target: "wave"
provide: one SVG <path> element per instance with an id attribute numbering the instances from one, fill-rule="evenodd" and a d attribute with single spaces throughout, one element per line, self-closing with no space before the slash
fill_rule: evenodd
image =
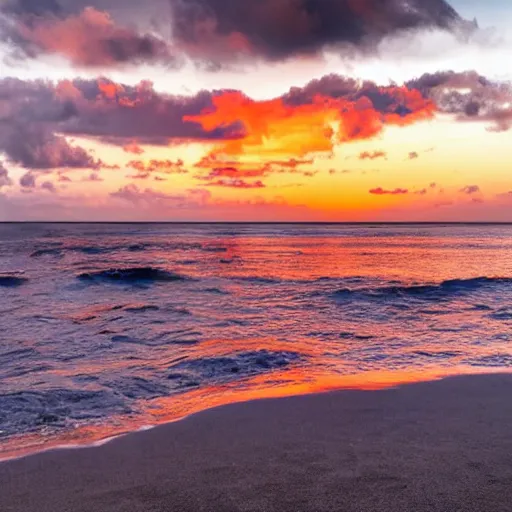
<path id="1" fill-rule="evenodd" d="M 220 253 L 224 253 L 228 251 L 227 247 L 217 246 L 202 246 L 201 249 L 205 252 Z"/>
<path id="2" fill-rule="evenodd" d="M 477 278 L 445 280 L 438 284 L 426 285 L 390 286 L 375 288 L 352 289 L 344 288 L 339 290 L 334 293 L 335 297 L 341 299 L 361 298 L 372 299 L 414 298 L 425 299 L 436 299 L 473 291 L 486 287 L 495 285 L 512 284 L 512 278 L 498 277 L 475 277 Z"/>
<path id="3" fill-rule="evenodd" d="M 44 256 L 51 256 L 62 257 L 62 250 L 60 249 L 53 248 L 49 248 L 47 249 L 38 249 L 31 253 L 30 257 L 36 258 Z"/>
<path id="4" fill-rule="evenodd" d="M 168 271 L 152 267 L 136 267 L 130 268 L 110 269 L 96 272 L 88 272 L 77 275 L 79 280 L 94 283 L 111 282 L 118 283 L 128 283 L 135 284 L 140 283 L 163 282 L 183 281 L 188 279 L 187 277 Z"/>
<path id="5" fill-rule="evenodd" d="M 129 412 L 127 405 L 120 397 L 115 394 L 104 391 L 95 391 L 60 389 L 52 389 L 43 391 L 21 391 L 16 393 L 0 395 L 0 437 L 20 433 L 39 430 L 44 427 L 62 428 L 77 421 L 104 418 L 112 414 Z"/>
<path id="6" fill-rule="evenodd" d="M 247 377 L 287 367 L 291 364 L 300 362 L 304 356 L 295 352 L 276 352 L 263 349 L 256 351 L 241 352 L 230 356 L 194 359 L 182 361 L 175 365 L 170 367 L 171 373 L 168 374 L 167 378 L 176 382 L 178 387 L 193 387 L 206 379 L 210 382 L 222 382 L 243 377 Z"/>
<path id="7" fill-rule="evenodd" d="M 28 282 L 28 279 L 22 276 L 15 274 L 0 274 L 0 287 L 4 287 L 11 288 L 18 287 Z"/>
<path id="8" fill-rule="evenodd" d="M 63 257 L 66 252 L 75 253 L 81 253 L 85 255 L 98 255 L 121 251 L 136 252 L 142 252 L 148 248 L 148 244 L 134 243 L 126 245 L 126 244 L 110 246 L 80 245 L 62 247 L 54 248 L 56 247 L 41 248 L 34 251 L 29 255 L 33 258 L 37 258 L 46 256 Z"/>

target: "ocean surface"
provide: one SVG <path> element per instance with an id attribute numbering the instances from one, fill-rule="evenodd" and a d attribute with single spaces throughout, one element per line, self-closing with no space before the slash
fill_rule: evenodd
<path id="1" fill-rule="evenodd" d="M 512 225 L 188 225 L 0 224 L 0 459 L 57 446 L 94 443 L 119 434 L 178 419 L 198 410 L 237 401 L 350 387 L 375 388 L 455 374 L 509 370 L 512 365 Z"/>

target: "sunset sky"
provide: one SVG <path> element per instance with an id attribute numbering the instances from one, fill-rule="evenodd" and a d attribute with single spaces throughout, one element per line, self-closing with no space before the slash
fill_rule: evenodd
<path id="1" fill-rule="evenodd" d="M 512 2 L 503 0 L 270 0 L 0 0 L 0 220 L 154 221 L 512 221 Z"/>

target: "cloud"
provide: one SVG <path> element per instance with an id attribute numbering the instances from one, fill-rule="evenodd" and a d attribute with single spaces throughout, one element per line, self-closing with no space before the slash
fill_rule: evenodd
<path id="1" fill-rule="evenodd" d="M 379 87 L 369 81 L 362 85 L 342 77 L 331 76 L 321 80 L 316 80 L 302 88 L 294 88 L 284 96 L 270 100 L 256 101 L 237 91 L 225 91 L 212 97 L 213 108 L 206 109 L 199 115 L 184 117 L 184 121 L 196 124 L 204 131 L 214 131 L 226 126 L 237 124 L 242 125 L 244 135 L 236 139 L 226 140 L 212 152 L 234 157 L 238 155 L 254 155 L 261 159 L 290 157 L 301 158 L 316 153 L 331 153 L 335 145 L 352 141 L 370 139 L 381 133 L 386 125 L 403 126 L 434 117 L 435 105 L 418 91 L 396 86 Z"/>
<path id="2" fill-rule="evenodd" d="M 169 141 L 212 140 L 242 136 L 242 127 L 238 122 L 205 132 L 196 124 L 185 122 L 183 116 L 199 113 L 212 105 L 213 93 L 204 91 L 190 97 L 174 96 L 156 93 L 149 82 L 144 82 L 134 87 L 121 85 L 105 79 L 61 81 L 56 84 L 44 81 L 25 81 L 12 78 L 0 79 L 0 151 L 6 154 L 9 160 L 29 169 L 72 168 L 89 168 L 96 169 L 107 166 L 104 162 L 95 159 L 84 149 L 69 143 L 65 136 L 77 136 L 99 140 L 124 146 L 136 139 L 140 141 L 167 145 Z"/>
<path id="3" fill-rule="evenodd" d="M 468 122 L 484 122 L 491 123 L 490 131 L 508 131 L 512 126 L 512 83 L 491 81 L 473 71 L 459 73 L 452 71 L 446 71 L 433 74 L 426 74 L 416 79 L 407 82 L 407 86 L 419 90 L 424 96 L 432 99 L 440 111 L 445 113 L 454 114 L 459 121 Z"/>
<path id="4" fill-rule="evenodd" d="M 94 159 L 86 150 L 78 146 L 71 146 L 63 136 L 52 133 L 51 129 L 45 126 L 25 124 L 19 119 L 8 125 L 0 125 L 0 150 L 4 151 L 10 161 L 30 169 L 73 168 L 96 168 L 101 165 L 99 161 Z"/>
<path id="5" fill-rule="evenodd" d="M 406 189 L 400 188 L 396 188 L 392 190 L 383 189 L 384 188 L 380 187 L 369 190 L 369 193 L 375 195 L 405 195 L 409 193 L 410 192 Z"/>
<path id="6" fill-rule="evenodd" d="M 75 66 L 87 68 L 104 68 L 134 64 L 156 63 L 172 67 L 180 67 L 181 60 L 166 41 L 150 33 L 142 34 L 135 29 L 117 25 L 109 13 L 90 6 L 84 8 L 81 12 L 65 15 L 56 2 L 43 2 L 43 7 L 37 7 L 34 1 L 8 4 L 3 10 L 6 17 L 0 27 L 4 39 L 12 48 L 12 56 L 16 58 L 36 58 L 40 55 L 59 55 L 65 57 Z"/>
<path id="7" fill-rule="evenodd" d="M 12 185 L 12 181 L 10 177 L 7 169 L 1 161 L 0 164 L 0 190 L 4 187 L 8 187 Z"/>
<path id="8" fill-rule="evenodd" d="M 30 15 L 41 16 L 50 14 L 57 15 L 63 12 L 59 0 L 4 0 L 4 4 L 2 8 L 2 11 L 7 14 L 22 16 Z"/>
<path id="9" fill-rule="evenodd" d="M 238 178 L 225 178 L 209 182 L 206 186 L 213 186 L 233 188 L 242 189 L 257 189 L 264 188 L 267 186 L 260 180 L 252 182 L 248 182 L 242 179 Z"/>
<path id="10" fill-rule="evenodd" d="M 413 152 L 409 152 L 408 157 L 409 160 L 411 160 L 419 158 L 419 156 L 418 152 L 414 151 Z"/>
<path id="11" fill-rule="evenodd" d="M 423 28 L 436 28 L 447 29 L 463 23 L 456 11 L 444 0 L 364 0 L 243 0 L 171 0 L 173 14 L 172 31 L 177 45 L 196 61 L 209 63 L 214 67 L 242 58 L 260 58 L 267 61 L 280 61 L 295 57 L 317 55 L 326 50 L 374 49 L 383 38 L 390 35 Z"/>
<path id="12" fill-rule="evenodd" d="M 135 179 L 141 180 L 148 179 L 151 175 L 151 173 L 149 172 L 138 172 L 138 173 L 125 176 L 128 178 L 133 179 Z"/>
<path id="13" fill-rule="evenodd" d="M 358 158 L 361 160 L 373 160 L 381 158 L 385 158 L 387 157 L 387 153 L 379 150 L 377 151 L 370 152 L 366 151 L 360 153 Z"/>
<path id="14" fill-rule="evenodd" d="M 127 153 L 135 154 L 136 155 L 140 155 L 142 154 L 146 151 L 134 141 L 131 141 L 123 146 L 123 151 Z"/>
<path id="15" fill-rule="evenodd" d="M 479 186 L 477 185 L 468 185 L 470 186 L 466 186 L 461 189 L 460 190 L 461 193 L 468 195 L 472 195 L 480 192 L 481 191 Z"/>
<path id="16" fill-rule="evenodd" d="M 98 173 L 94 172 L 92 173 L 90 173 L 87 177 L 82 179 L 83 182 L 100 182 L 104 181 Z"/>
<path id="17" fill-rule="evenodd" d="M 188 170 L 184 168 L 184 163 L 181 159 L 174 161 L 168 159 L 164 160 L 151 159 L 150 161 L 146 162 L 139 160 L 133 160 L 128 162 L 127 167 L 137 170 L 142 174 L 158 173 L 169 174 L 187 174 Z"/>
<path id="18" fill-rule="evenodd" d="M 150 188 L 140 189 L 136 184 L 129 184 L 110 194 L 112 198 L 118 199 L 138 205 L 140 204 L 148 206 L 152 206 L 159 205 L 167 208 L 171 207 L 176 208 L 188 208 L 197 207 L 205 204 L 210 199 L 211 195 L 208 191 L 202 191 L 192 190 L 185 193 L 172 195 L 162 191 L 156 191 Z"/>
<path id="19" fill-rule="evenodd" d="M 31 189 L 35 188 L 36 184 L 36 176 L 35 174 L 31 172 L 27 172 L 19 179 L 20 186 L 26 189 Z"/>
<path id="20" fill-rule="evenodd" d="M 46 181 L 41 184 L 41 189 L 45 190 L 51 193 L 56 193 L 57 191 L 55 185 L 51 182 L 50 181 Z"/>

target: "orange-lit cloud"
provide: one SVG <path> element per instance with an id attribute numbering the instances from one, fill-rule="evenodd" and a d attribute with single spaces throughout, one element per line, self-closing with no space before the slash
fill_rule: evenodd
<path id="1" fill-rule="evenodd" d="M 375 104 L 369 96 L 362 95 L 356 99 L 336 98 L 324 96 L 319 94 L 312 97 L 311 101 L 300 103 L 288 103 L 284 98 L 262 101 L 256 101 L 238 92 L 224 92 L 212 97 L 213 106 L 194 116 L 184 116 L 183 121 L 197 124 L 205 131 L 210 132 L 229 126 L 240 124 L 244 130 L 244 136 L 234 140 L 224 141 L 215 148 L 213 154 L 220 154 L 235 158 L 251 156 L 264 160 L 270 158 L 303 158 L 314 153 L 330 153 L 337 144 L 358 140 L 369 139 L 381 133 L 386 124 L 404 126 L 415 122 L 432 118 L 436 108 L 433 102 L 423 97 L 419 91 L 396 87 L 378 88 Z"/>
<path id="2" fill-rule="evenodd" d="M 163 63 L 167 65 L 178 66 L 180 61 L 169 45 L 162 39 L 150 34 L 140 34 L 134 29 L 117 25 L 108 12 L 98 10 L 93 7 L 86 7 L 79 13 L 63 17 L 47 12 L 44 17 L 20 13 L 9 26 L 9 41 L 16 46 L 15 56 L 36 57 L 41 54 L 56 54 L 66 58 L 74 65 L 84 67 L 103 67 L 152 62 Z"/>

